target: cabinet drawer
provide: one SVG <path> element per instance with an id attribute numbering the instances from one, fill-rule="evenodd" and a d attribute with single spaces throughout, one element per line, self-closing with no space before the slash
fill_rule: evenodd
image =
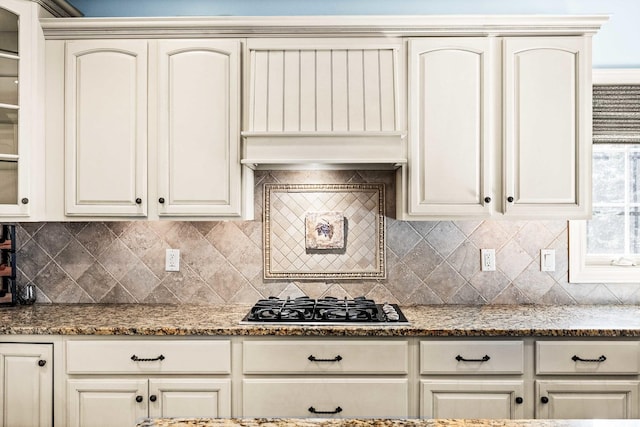
<path id="1" fill-rule="evenodd" d="M 420 341 L 420 374 L 484 374 L 488 373 L 495 374 L 523 374 L 523 343 L 519 341 L 468 341 Z"/>
<path id="2" fill-rule="evenodd" d="M 244 342 L 243 352 L 244 358 L 243 368 L 245 374 L 284 373 L 298 373 L 359 374 L 366 373 L 389 374 L 406 374 L 408 370 L 408 343 L 404 341 L 390 341 L 352 340 L 348 341 L 330 340 L 258 340 Z"/>
<path id="3" fill-rule="evenodd" d="M 638 342 L 621 342 L 599 341 L 595 342 L 583 341 L 561 342 L 542 341 L 536 343 L 536 374 L 577 374 L 584 375 L 613 374 L 620 374 L 637 375 L 639 370 Z"/>
<path id="4" fill-rule="evenodd" d="M 89 341 L 68 341 L 66 345 L 67 374 L 132 373 L 167 373 L 221 374 L 230 372 L 230 341 L 201 341 L 115 340 L 91 340 Z"/>
<path id="5" fill-rule="evenodd" d="M 251 379 L 243 381 L 243 409 L 242 413 L 244 418 L 261 417 L 305 418 L 309 417 L 368 418 L 406 418 L 408 414 L 408 381 L 404 379 L 300 379 L 290 380 L 272 379 L 266 380 Z"/>

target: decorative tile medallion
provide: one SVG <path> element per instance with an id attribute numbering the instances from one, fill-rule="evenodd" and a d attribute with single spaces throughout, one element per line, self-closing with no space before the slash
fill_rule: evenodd
<path id="1" fill-rule="evenodd" d="M 319 250 L 332 249 L 344 249 L 344 214 L 341 212 L 308 212 L 305 217 L 305 245 L 307 250 L 311 250 L 315 249 Z"/>
<path id="2" fill-rule="evenodd" d="M 385 278 L 384 184 L 264 184 L 264 278 L 309 279 L 346 279 Z"/>

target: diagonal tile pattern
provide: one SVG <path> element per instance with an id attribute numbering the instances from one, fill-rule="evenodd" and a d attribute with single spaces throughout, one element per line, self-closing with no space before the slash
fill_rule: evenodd
<path id="1" fill-rule="evenodd" d="M 304 281 L 264 280 L 262 272 L 262 221 L 231 222 L 209 221 L 198 222 L 138 221 L 53 223 L 22 223 L 17 227 L 18 253 L 18 286 L 35 283 L 39 303 L 162 303 L 214 304 L 227 302 L 252 303 L 258 298 L 271 295 L 286 296 L 367 296 L 379 301 L 408 304 L 640 304 L 640 284 L 571 284 L 567 283 L 568 257 L 566 221 L 463 221 L 403 222 L 392 219 L 395 201 L 393 172 L 367 171 L 256 171 L 255 217 L 262 217 L 263 183 L 295 184 L 356 183 L 386 183 L 387 207 L 386 255 L 388 278 L 383 280 Z M 539 251 L 542 247 L 556 249 L 556 272 L 539 272 Z M 497 256 L 497 272 L 480 272 L 480 248 L 495 248 Z M 181 249 L 181 272 L 164 272 L 164 257 L 166 248 Z M 294 238 L 290 243 L 283 240 L 282 244 L 300 244 Z"/>

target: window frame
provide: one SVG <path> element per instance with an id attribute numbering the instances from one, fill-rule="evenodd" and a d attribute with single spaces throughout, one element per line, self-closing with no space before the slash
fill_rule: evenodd
<path id="1" fill-rule="evenodd" d="M 569 283 L 640 283 L 640 265 L 634 266 L 622 266 L 600 263 L 587 263 L 587 241 L 586 220 L 570 220 L 568 225 L 569 237 Z M 592 74 L 592 84 L 640 84 L 640 68 L 632 69 L 593 69 Z"/>

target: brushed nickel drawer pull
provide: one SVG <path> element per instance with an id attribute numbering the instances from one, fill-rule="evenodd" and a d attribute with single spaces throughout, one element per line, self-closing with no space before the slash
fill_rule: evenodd
<path id="1" fill-rule="evenodd" d="M 314 408 L 312 406 L 308 408 L 308 411 L 315 414 L 336 414 L 342 412 L 342 408 L 338 406 L 334 411 L 319 411 Z"/>
<path id="2" fill-rule="evenodd" d="M 454 358 L 458 361 L 469 362 L 486 362 L 490 360 L 490 356 L 486 355 L 484 356 L 480 359 L 467 359 L 461 356 L 462 355 L 458 355 Z"/>
<path id="3" fill-rule="evenodd" d="M 606 356 L 602 355 L 599 358 L 595 359 L 583 359 L 576 355 L 575 355 L 571 358 L 574 362 L 578 361 L 583 362 L 590 362 L 599 363 L 603 362 L 607 359 Z"/>
<path id="4" fill-rule="evenodd" d="M 161 361 L 165 359 L 165 358 L 161 353 L 158 357 L 152 358 L 140 358 L 135 355 L 133 355 L 131 356 L 131 360 L 137 362 L 142 362 Z"/>
<path id="5" fill-rule="evenodd" d="M 316 358 L 315 356 L 311 355 L 308 358 L 309 361 L 316 362 L 338 362 L 342 360 L 343 359 L 342 356 L 338 355 L 336 356 L 332 359 L 326 359 Z"/>

